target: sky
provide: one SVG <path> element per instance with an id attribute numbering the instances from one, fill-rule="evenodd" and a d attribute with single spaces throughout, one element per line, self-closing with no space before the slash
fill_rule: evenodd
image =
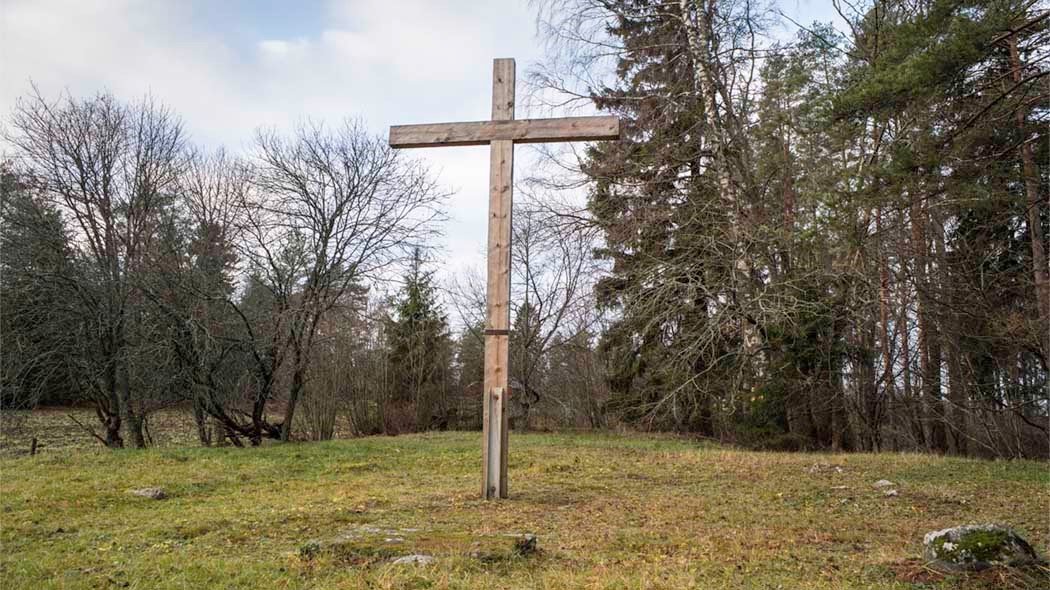
<path id="1" fill-rule="evenodd" d="M 361 119 L 371 131 L 385 135 L 390 124 L 486 120 L 491 110 L 491 60 L 496 57 L 515 57 L 519 76 L 542 57 L 542 45 L 536 35 L 536 10 L 524 0 L 0 0 L 0 116 L 6 117 L 32 80 L 47 97 L 66 90 L 77 96 L 107 90 L 128 101 L 150 94 L 180 113 L 194 143 L 212 148 L 222 145 L 234 152 L 248 152 L 254 131 L 260 127 L 288 128 L 305 118 L 336 123 L 347 117 Z M 485 238 L 488 183 L 488 147 L 459 147 L 415 150 L 409 155 L 426 161 L 450 193 L 449 214 L 436 263 L 447 277 L 470 267 L 480 267 Z M 830 0 L 783 0 L 779 7 L 788 16 L 801 23 L 833 19 Z M 518 148 L 516 177 L 522 178 L 530 160 L 524 146 Z"/>

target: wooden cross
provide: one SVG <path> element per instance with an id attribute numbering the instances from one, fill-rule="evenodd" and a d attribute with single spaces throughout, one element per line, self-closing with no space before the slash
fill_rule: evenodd
<path id="1" fill-rule="evenodd" d="M 508 379 L 510 318 L 510 263 L 514 144 L 565 141 L 608 140 L 620 138 L 618 117 L 606 116 L 514 120 L 515 86 L 515 63 L 512 58 L 494 59 L 493 79 L 492 120 L 486 121 L 391 126 L 388 144 L 394 148 L 406 148 L 490 145 L 490 185 L 487 262 L 487 298 L 483 395 L 483 495 L 486 499 L 507 497 L 507 462 L 508 432 L 505 401 L 509 395 Z"/>

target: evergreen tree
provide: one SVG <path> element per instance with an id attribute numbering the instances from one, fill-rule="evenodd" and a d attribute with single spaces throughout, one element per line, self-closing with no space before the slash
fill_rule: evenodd
<path id="1" fill-rule="evenodd" d="M 966 453 L 978 445 L 991 454 L 1027 453 L 1045 432 L 1045 395 L 1050 329 L 1047 118 L 1050 96 L 1043 87 L 1048 20 L 1028 2 L 963 0 L 879 1 L 850 6 L 849 36 L 819 23 L 804 29 L 793 43 L 747 50 L 764 17 L 749 2 L 574 1 L 545 3 L 553 47 L 562 52 L 538 78 L 558 90 L 575 74 L 596 106 L 624 120 L 623 142 L 591 146 L 582 168 L 594 181 L 588 209 L 606 241 L 597 254 L 611 264 L 597 297 L 613 321 L 600 340 L 609 361 L 610 408 L 632 422 L 798 448 L 919 449 Z M 614 61 L 615 80 L 601 85 L 587 68 Z"/>
<path id="2" fill-rule="evenodd" d="M 596 106 L 618 114 L 624 121 L 624 141 L 591 147 L 585 171 L 597 180 L 588 206 L 604 232 L 606 245 L 598 254 L 611 262 L 611 274 L 597 285 L 599 304 L 621 315 L 603 336 L 602 345 L 610 356 L 612 403 L 629 420 L 639 420 L 657 406 L 662 398 L 700 368 L 701 359 L 678 357 L 676 347 L 690 338 L 682 329 L 703 331 L 708 320 L 705 310 L 705 284 L 714 277 L 704 273 L 712 253 L 696 238 L 711 233 L 717 221 L 712 179 L 704 174 L 703 154 L 694 138 L 703 125 L 703 103 L 695 90 L 697 82 L 689 60 L 686 39 L 675 18 L 656 3 L 628 3 L 609 31 L 624 47 L 617 65 L 618 86 L 594 92 Z M 688 422 L 710 434 L 713 430 L 707 414 L 708 397 L 684 396 L 676 400 L 675 426 Z M 661 271 L 684 261 L 697 270 L 691 277 L 671 276 Z"/>
<path id="3" fill-rule="evenodd" d="M 409 403 L 414 407 L 415 427 L 423 430 L 438 427 L 447 427 L 449 403 L 448 397 L 452 362 L 452 345 L 447 323 L 433 283 L 433 271 L 426 270 L 421 248 L 415 250 L 387 331 L 391 370 L 393 375 L 394 387 L 393 399 L 398 402 Z"/>
<path id="4" fill-rule="evenodd" d="M 77 307 L 77 299 L 73 293 L 79 278 L 83 287 L 88 287 L 77 272 L 68 244 L 67 230 L 59 212 L 41 198 L 23 178 L 6 164 L 0 166 L 0 257 L 0 344 L 3 352 L 0 368 L 0 407 L 23 409 L 42 403 L 58 404 L 84 401 L 80 391 L 85 382 L 79 335 L 83 330 L 90 330 L 90 316 Z"/>
<path id="5" fill-rule="evenodd" d="M 454 407 L 459 428 L 482 429 L 482 393 L 484 377 L 485 348 L 484 341 L 484 323 L 478 324 L 464 328 L 456 342 L 456 368 L 458 401 Z"/>

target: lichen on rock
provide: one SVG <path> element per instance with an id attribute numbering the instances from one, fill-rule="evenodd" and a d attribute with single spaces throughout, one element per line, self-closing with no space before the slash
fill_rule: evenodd
<path id="1" fill-rule="evenodd" d="M 1029 543 L 1007 526 L 995 524 L 977 524 L 954 527 L 928 533 L 924 537 L 924 557 L 935 565 L 945 569 L 957 571 L 975 571 L 994 566 L 1020 566 L 1040 563 L 1041 560 Z"/>

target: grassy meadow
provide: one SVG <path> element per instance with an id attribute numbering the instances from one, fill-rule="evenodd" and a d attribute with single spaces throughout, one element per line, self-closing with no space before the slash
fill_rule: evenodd
<path id="1" fill-rule="evenodd" d="M 328 588 L 781 588 L 1050 588 L 1047 569 L 993 570 L 971 575 L 943 575 L 927 568 L 921 559 L 923 533 L 961 523 L 995 521 L 1016 526 L 1044 556 L 1050 548 L 1050 473 L 1045 463 L 998 462 L 914 455 L 754 453 L 669 437 L 601 434 L 516 434 L 511 437 L 510 500 L 480 501 L 480 434 L 452 432 L 265 446 L 256 449 L 171 447 L 139 451 L 53 449 L 39 455 L 0 458 L 0 589 Z M 515 554 L 511 534 L 538 534 L 540 551 L 528 556 Z M 419 552 L 436 557 L 431 565 L 394 565 L 391 559 Z M 129 489 L 160 486 L 170 497 L 159 501 L 132 495 Z M 871 484 L 880 479 L 892 480 L 900 495 L 889 498 Z"/>

